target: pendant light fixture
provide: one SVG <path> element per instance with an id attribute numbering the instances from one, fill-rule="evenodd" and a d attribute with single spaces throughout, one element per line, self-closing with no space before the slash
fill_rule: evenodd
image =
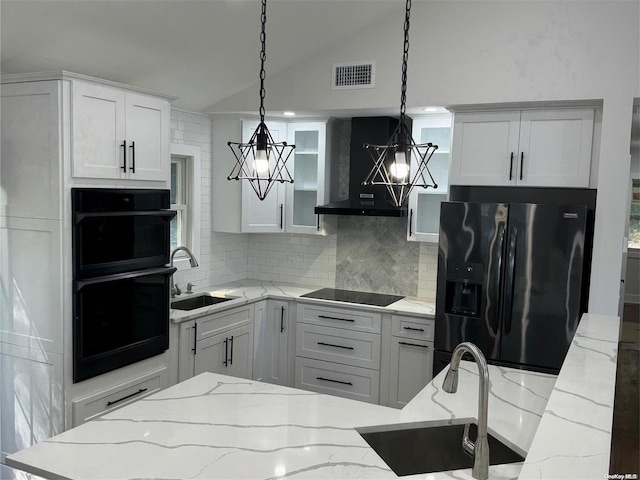
<path id="1" fill-rule="evenodd" d="M 385 185 L 390 195 L 391 203 L 398 208 L 405 203 L 414 187 L 431 188 L 438 188 L 428 168 L 428 163 L 438 146 L 431 143 L 416 144 L 406 123 L 406 103 L 407 63 L 408 59 L 411 0 L 406 0 L 406 10 L 404 26 L 404 49 L 402 67 L 402 78 L 400 116 L 399 124 L 391 136 L 386 145 L 363 144 L 371 156 L 374 166 L 363 182 L 363 185 Z M 413 177 L 411 177 L 411 162 L 412 158 L 417 165 Z"/>
<path id="2" fill-rule="evenodd" d="M 260 122 L 250 139 L 248 143 L 236 142 L 227 142 L 236 159 L 236 163 L 228 177 L 228 180 L 248 180 L 260 200 L 264 200 L 273 186 L 276 182 L 285 183 L 283 182 L 293 183 L 293 179 L 286 166 L 287 161 L 296 145 L 290 145 L 285 142 L 275 142 L 265 123 L 265 115 L 264 100 L 266 91 L 264 84 L 265 77 L 266 43 L 265 27 L 266 23 L 266 0 L 262 0 L 261 27 L 261 32 L 260 36 L 261 46 L 260 58 L 261 62 L 260 71 Z"/>

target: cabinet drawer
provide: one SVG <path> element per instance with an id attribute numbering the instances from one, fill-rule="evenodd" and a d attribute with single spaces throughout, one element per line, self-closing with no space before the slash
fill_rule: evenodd
<path id="1" fill-rule="evenodd" d="M 428 341 L 433 341 L 434 335 L 434 320 L 412 317 L 408 317 L 396 315 L 392 315 L 392 335 L 397 336 L 414 339 Z"/>
<path id="2" fill-rule="evenodd" d="M 379 372 L 374 370 L 297 357 L 296 358 L 296 373 L 295 388 L 299 388 L 362 401 L 377 404 L 379 400 Z"/>
<path id="3" fill-rule="evenodd" d="M 381 314 L 377 313 L 341 308 L 300 304 L 298 306 L 297 321 L 319 325 L 329 326 L 361 331 L 376 333 L 381 333 Z"/>
<path id="4" fill-rule="evenodd" d="M 253 322 L 254 317 L 253 312 L 254 305 L 253 304 L 202 317 L 196 319 L 197 327 L 196 340 L 198 341 L 221 332 L 232 327 L 240 326 L 244 322 Z"/>
<path id="5" fill-rule="evenodd" d="M 73 426 L 77 426 L 105 413 L 112 411 L 120 407 L 140 399 L 167 387 L 169 383 L 168 372 L 168 368 L 164 367 L 148 374 L 89 396 L 72 401 L 73 415 Z"/>
<path id="6" fill-rule="evenodd" d="M 379 370 L 380 366 L 380 335 L 369 333 L 301 323 L 298 326 L 296 334 L 296 355 L 311 358 Z"/>

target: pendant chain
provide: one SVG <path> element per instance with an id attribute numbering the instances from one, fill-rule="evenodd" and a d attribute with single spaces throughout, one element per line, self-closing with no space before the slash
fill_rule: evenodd
<path id="1" fill-rule="evenodd" d="M 410 20 L 411 0 L 406 0 L 406 12 L 404 26 L 404 47 L 402 67 L 402 80 L 401 95 L 400 118 L 401 124 L 404 124 L 405 120 L 406 104 L 407 74 L 407 67 L 409 47 L 409 34 Z"/>
<path id="2" fill-rule="evenodd" d="M 265 76 L 265 68 L 264 68 L 266 57 L 266 34 L 265 30 L 266 20 L 266 0 L 262 0 L 261 27 L 260 39 L 261 43 L 261 47 L 260 58 L 261 62 L 260 71 L 260 109 L 259 111 L 261 123 L 264 123 L 265 112 L 264 101 L 266 90 L 264 84 Z"/>

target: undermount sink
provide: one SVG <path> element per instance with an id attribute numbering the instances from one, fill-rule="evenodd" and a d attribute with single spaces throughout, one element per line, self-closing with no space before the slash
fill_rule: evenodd
<path id="1" fill-rule="evenodd" d="M 201 294 L 180 300 L 173 300 L 171 303 L 171 308 L 179 310 L 188 311 L 228 301 L 234 299 L 229 297 L 217 297 L 206 294 Z"/>
<path id="2" fill-rule="evenodd" d="M 399 476 L 457 470 L 473 467 L 474 459 L 463 451 L 462 443 L 464 424 L 470 422 L 470 437 L 474 442 L 477 435 L 477 426 L 474 419 L 456 419 L 454 425 L 448 421 L 428 422 L 417 428 L 416 424 L 394 425 L 360 428 L 356 430 L 395 473 Z M 524 461 L 524 456 L 488 433 L 490 465 L 514 463 Z"/>

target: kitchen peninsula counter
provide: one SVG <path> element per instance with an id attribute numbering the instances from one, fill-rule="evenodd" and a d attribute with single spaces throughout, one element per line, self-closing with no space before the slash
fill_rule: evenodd
<path id="1" fill-rule="evenodd" d="M 254 479 L 299 478 L 331 479 L 346 478 L 397 478 L 394 474 L 353 428 L 361 427 L 477 417 L 478 378 L 475 364 L 462 361 L 458 393 L 446 394 L 441 390 L 443 371 L 402 410 L 210 373 L 202 374 L 7 457 L 9 465 L 49 478 L 86 479 L 122 479 L 145 478 L 181 479 L 250 478 Z M 517 449 L 530 452 L 524 463 L 490 467 L 489 478 L 559 478 L 602 479 L 608 471 L 619 321 L 617 317 L 584 315 L 558 378 L 544 374 L 490 366 L 489 428 L 491 433 Z M 470 469 L 436 473 L 426 478 L 471 478 Z M 425 479 L 424 474 L 404 477 Z"/>
<path id="2" fill-rule="evenodd" d="M 385 307 L 357 303 L 353 303 L 302 297 L 302 295 L 318 290 L 320 287 L 285 284 L 270 281 L 248 280 L 242 280 L 203 289 L 193 294 L 206 293 L 216 296 L 233 298 L 231 300 L 221 303 L 189 311 L 171 310 L 171 321 L 176 324 L 209 314 L 216 313 L 261 300 L 271 299 L 289 301 L 303 301 L 307 303 L 315 303 L 320 305 L 349 307 L 382 313 L 412 315 L 433 318 L 435 314 L 435 304 L 419 297 L 406 297 Z M 183 295 L 173 300 L 185 299 L 194 295 Z"/>

